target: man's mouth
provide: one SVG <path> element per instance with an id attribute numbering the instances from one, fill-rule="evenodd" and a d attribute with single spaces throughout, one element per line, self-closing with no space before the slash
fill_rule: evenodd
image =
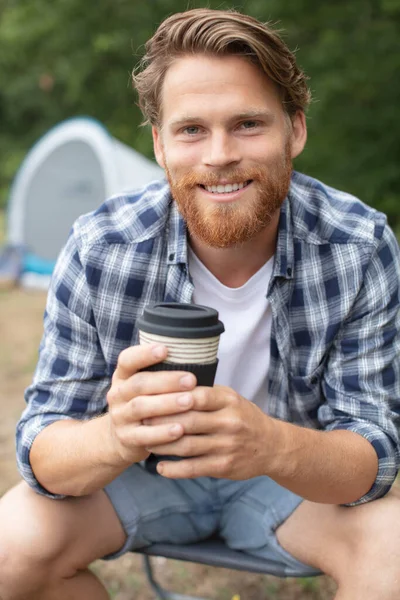
<path id="1" fill-rule="evenodd" d="M 249 180 L 244 182 L 227 184 L 221 184 L 209 186 L 204 185 L 200 184 L 200 186 L 208 192 L 221 194 L 222 193 L 231 193 L 242 189 L 248 186 L 253 180 Z"/>

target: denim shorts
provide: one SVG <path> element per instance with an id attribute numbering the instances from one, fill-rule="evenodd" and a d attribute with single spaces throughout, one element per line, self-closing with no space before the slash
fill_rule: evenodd
<path id="1" fill-rule="evenodd" d="M 243 481 L 235 481 L 205 477 L 201 478 L 173 480 L 149 472 L 139 463 L 130 467 L 104 489 L 110 499 L 126 533 L 127 539 L 123 547 L 115 553 L 102 558 L 106 560 L 114 559 L 131 550 L 140 548 L 157 542 L 178 544 L 195 543 L 217 533 L 229 547 L 278 563 L 283 567 L 282 573 L 286 576 L 305 576 L 319 574 L 318 570 L 302 563 L 292 556 L 278 543 L 275 533 L 277 529 L 301 503 L 302 498 L 282 487 L 267 477 L 258 477 Z"/>

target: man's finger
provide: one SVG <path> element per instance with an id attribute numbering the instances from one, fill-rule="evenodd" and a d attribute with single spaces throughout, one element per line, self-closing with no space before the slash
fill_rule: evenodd
<path id="1" fill-rule="evenodd" d="M 167 355 L 167 347 L 160 345 L 136 345 L 125 349 L 119 355 L 116 369 L 113 378 L 124 380 L 127 379 L 137 372 L 150 366 L 158 363 L 165 359 Z"/>
<path id="2" fill-rule="evenodd" d="M 155 371 L 149 372 L 144 370 L 119 383 L 119 392 L 126 402 L 138 396 L 149 396 L 191 390 L 196 386 L 196 377 L 191 373 L 183 371 Z"/>
<path id="3" fill-rule="evenodd" d="M 191 436 L 185 435 L 178 439 L 163 445 L 151 446 L 146 446 L 147 450 L 155 454 L 166 455 L 173 455 L 181 457 L 193 457 L 206 455 L 211 453 L 219 452 L 225 442 L 220 436 L 204 435 L 195 435 Z"/>
<path id="4" fill-rule="evenodd" d="M 191 393 L 172 393 L 170 394 L 163 394 L 152 396 L 140 396 L 132 399 L 121 409 L 127 421 L 137 422 L 150 419 L 154 417 L 169 415 L 186 411 L 190 409 L 193 403 Z"/>
<path id="5" fill-rule="evenodd" d="M 211 455 L 175 461 L 164 461 L 157 463 L 157 472 L 164 477 L 172 479 L 191 479 L 201 477 L 223 477 L 221 468 L 215 455 Z"/>
<path id="6" fill-rule="evenodd" d="M 133 445 L 143 447 L 151 446 L 166 445 L 177 439 L 183 435 L 183 429 L 181 425 L 177 424 L 169 424 L 156 427 L 137 426 L 133 429 L 131 437 Z"/>
<path id="7" fill-rule="evenodd" d="M 217 433 L 221 431 L 223 427 L 223 423 L 219 417 L 219 413 L 213 414 L 203 411 L 190 410 L 179 414 L 162 416 L 143 420 L 145 425 L 158 426 L 164 424 L 180 423 L 183 427 L 186 435 L 189 434 L 204 434 Z"/>
<path id="8" fill-rule="evenodd" d="M 230 388 L 218 385 L 213 387 L 205 387 L 199 386 L 194 389 L 191 393 L 193 397 L 193 409 L 200 411 L 217 411 L 232 403 L 237 403 L 239 396 Z"/>

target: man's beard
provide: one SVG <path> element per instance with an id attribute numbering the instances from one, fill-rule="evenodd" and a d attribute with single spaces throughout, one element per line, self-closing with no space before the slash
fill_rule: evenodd
<path id="1" fill-rule="evenodd" d="M 177 204 L 179 210 L 187 225 L 189 234 L 213 248 L 226 248 L 242 244 L 255 237 L 270 224 L 273 217 L 280 208 L 289 190 L 292 171 L 291 149 L 288 141 L 283 153 L 271 164 L 265 167 L 256 167 L 245 170 L 239 169 L 216 173 L 200 174 L 193 172 L 183 175 L 178 179 L 174 181 L 165 160 L 165 168 L 172 195 Z M 198 185 L 208 186 L 217 185 L 222 178 L 232 183 L 238 183 L 252 180 L 251 200 L 241 198 L 235 202 L 219 203 L 206 199 L 202 202 L 196 197 Z"/>

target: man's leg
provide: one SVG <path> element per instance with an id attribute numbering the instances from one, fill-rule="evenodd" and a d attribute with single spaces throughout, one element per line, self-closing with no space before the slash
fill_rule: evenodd
<path id="1" fill-rule="evenodd" d="M 149 473 L 139 465 L 132 465 L 103 490 L 90 496 L 60 500 L 52 500 L 36 494 L 25 484 L 21 484 L 6 494 L 0 502 L 0 600 L 104 600 L 108 597 L 103 587 L 87 567 L 94 560 L 100 558 L 112 559 L 134 548 L 146 546 L 154 542 L 182 543 L 193 542 L 206 538 L 216 529 L 219 517 L 220 503 L 213 491 L 212 481 L 206 478 L 195 480 L 171 480 Z"/>
<path id="2" fill-rule="evenodd" d="M 394 600 L 400 598 L 400 490 L 396 487 L 384 498 L 356 507 L 347 507 L 320 504 L 304 501 L 293 493 L 283 488 L 267 477 L 260 477 L 241 482 L 218 480 L 218 492 L 222 502 L 221 535 L 230 547 L 241 550 L 275 564 L 283 576 L 311 575 L 323 572 L 331 576 L 338 585 L 336 600 Z"/>
<path id="3" fill-rule="evenodd" d="M 21 483 L 5 494 L 0 502 L 0 600 L 7 600 L 105 600 L 109 597 L 99 581 L 86 567 L 93 561 L 105 555 L 117 551 L 124 543 L 126 535 L 109 499 L 103 491 L 82 498 L 72 498 L 56 501 L 36 494 L 25 483 Z"/>
<path id="4" fill-rule="evenodd" d="M 358 507 L 345 507 L 312 503 L 305 500 L 276 531 L 278 540 L 285 550 L 300 561 L 318 568 L 332 577 L 338 585 L 336 600 L 394 600 L 400 597 L 400 491 L 395 486 L 386 497 Z"/>

